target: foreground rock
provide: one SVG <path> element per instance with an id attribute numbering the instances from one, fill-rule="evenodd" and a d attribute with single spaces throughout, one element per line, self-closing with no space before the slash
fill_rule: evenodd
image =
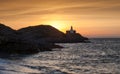
<path id="1" fill-rule="evenodd" d="M 39 45 L 39 46 L 28 43 L 18 42 L 7 42 L 3 44 L 0 44 L 0 53 L 14 54 L 12 53 L 17 54 L 32 54 L 44 51 L 52 51 L 52 48 L 63 48 L 57 45 L 52 44 L 48 44 L 44 45 L 46 44 L 42 45 L 43 44 Z"/>

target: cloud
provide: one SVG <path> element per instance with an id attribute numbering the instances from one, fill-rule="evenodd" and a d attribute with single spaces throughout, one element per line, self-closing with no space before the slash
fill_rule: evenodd
<path id="1" fill-rule="evenodd" d="M 12 13 L 23 12 L 27 10 L 30 11 L 25 13 L 29 13 L 33 12 L 33 14 L 35 13 L 39 14 L 36 12 L 41 12 L 41 14 L 44 10 L 46 14 L 50 13 L 63 12 L 68 12 L 66 11 L 71 12 L 71 11 L 74 12 L 80 12 L 89 11 L 87 12 L 91 11 L 90 12 L 94 10 L 101 11 L 105 9 L 107 9 L 107 11 L 112 10 L 110 11 L 114 10 L 117 11 L 117 8 L 119 12 L 120 8 L 119 10 L 120 2 L 120 0 L 0 0 L 0 4 L 2 7 L 0 9 L 1 12 L 3 12 L 16 11 Z"/>
<path id="2" fill-rule="evenodd" d="M 80 17 L 82 16 L 86 18 L 101 18 L 101 19 L 104 18 L 117 17 L 119 15 L 120 11 L 120 5 L 119 0 L 0 0 L 0 5 L 2 5 L 2 8 L 0 8 L 0 17 L 4 18 L 5 17 L 9 17 L 18 16 L 16 17 L 23 16 L 27 17 L 34 16 L 41 16 L 45 17 L 42 15 L 49 15 L 47 16 L 55 14 L 58 15 L 68 15 L 73 16 L 77 17 L 76 16 Z M 87 14 L 87 17 L 86 16 Z"/>

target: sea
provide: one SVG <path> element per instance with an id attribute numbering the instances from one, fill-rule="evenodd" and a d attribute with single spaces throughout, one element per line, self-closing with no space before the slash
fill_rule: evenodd
<path id="1" fill-rule="evenodd" d="M 90 39 L 91 43 L 58 43 L 58 45 L 65 47 L 60 49 L 57 48 L 52 51 L 48 51 L 36 53 L 37 54 L 27 55 L 18 55 L 16 54 L 8 56 L 9 57 L 0 56 L 0 74 L 120 74 L 120 38 L 114 38 L 116 39 L 110 38 L 101 38 L 97 39 Z"/>

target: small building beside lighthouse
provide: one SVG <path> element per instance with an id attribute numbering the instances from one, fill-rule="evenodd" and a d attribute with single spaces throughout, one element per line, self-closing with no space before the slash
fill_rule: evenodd
<path id="1" fill-rule="evenodd" d="M 76 34 L 76 29 L 75 31 L 71 25 L 71 29 L 66 31 L 66 34 Z"/>

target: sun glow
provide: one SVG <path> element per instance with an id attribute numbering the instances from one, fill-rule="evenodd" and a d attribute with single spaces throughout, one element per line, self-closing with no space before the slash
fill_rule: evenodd
<path id="1" fill-rule="evenodd" d="M 52 26 L 58 29 L 63 32 L 67 31 L 66 30 L 67 24 L 66 26 L 65 22 L 61 21 L 55 21 L 57 20 L 53 21 L 47 21 L 47 24 Z"/>

